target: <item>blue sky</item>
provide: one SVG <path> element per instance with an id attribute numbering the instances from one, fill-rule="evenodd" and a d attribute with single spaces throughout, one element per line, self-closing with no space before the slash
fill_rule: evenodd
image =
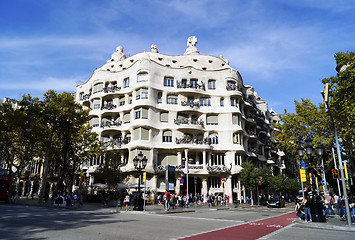
<path id="1" fill-rule="evenodd" d="M 244 84 L 253 86 L 258 95 L 268 102 L 269 107 L 282 114 L 285 108 L 290 112 L 294 112 L 294 100 L 308 98 L 315 103 L 322 102 L 320 92 L 323 88 L 321 79 L 336 75 L 334 54 L 340 51 L 354 51 L 355 27 L 355 2 L 351 0 L 247 0 L 226 1 L 222 0 L 193 0 L 189 1 L 177 0 L 164 1 L 160 0 L 141 1 L 109 0 L 63 0 L 59 1 L 41 0 L 2 0 L 0 4 L 0 99 L 7 97 L 18 99 L 24 94 L 40 97 L 48 90 L 75 92 L 76 85 L 89 79 L 93 71 L 104 64 L 119 45 L 123 45 L 126 55 L 133 55 L 140 52 L 150 51 L 150 44 L 157 44 L 160 53 L 171 55 L 182 55 L 185 51 L 187 38 L 193 35 L 198 38 L 197 47 L 201 54 L 218 56 L 222 54 L 243 77 Z"/>

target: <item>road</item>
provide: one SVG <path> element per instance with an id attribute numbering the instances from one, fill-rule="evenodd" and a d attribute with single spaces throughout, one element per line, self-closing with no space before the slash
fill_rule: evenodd
<path id="1" fill-rule="evenodd" d="M 0 239 L 12 240 L 31 239 L 81 239 L 85 240 L 98 239 L 121 239 L 125 240 L 152 239 L 257 239 L 285 239 L 289 240 L 296 239 L 335 239 L 339 240 L 346 239 L 354 239 L 354 232 L 311 228 L 292 222 L 294 215 L 289 213 L 284 209 L 234 210 L 218 210 L 205 208 L 195 212 L 172 214 L 147 214 L 132 212 L 125 212 L 117 213 L 114 208 L 83 209 L 61 209 L 49 207 L 18 205 L 8 205 L 2 204 L 0 208 L 1 213 L 0 220 Z"/>

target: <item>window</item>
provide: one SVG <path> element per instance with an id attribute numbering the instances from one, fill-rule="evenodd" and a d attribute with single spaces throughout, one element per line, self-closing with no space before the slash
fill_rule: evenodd
<path id="1" fill-rule="evenodd" d="M 240 144 L 241 142 L 241 138 L 240 133 L 233 133 L 233 143 L 236 144 Z"/>
<path id="2" fill-rule="evenodd" d="M 134 140 L 149 140 L 149 129 L 143 128 L 144 127 L 141 127 L 137 128 L 133 130 Z"/>
<path id="3" fill-rule="evenodd" d="M 206 124 L 209 125 L 218 125 L 218 115 L 207 115 L 206 118 Z"/>
<path id="4" fill-rule="evenodd" d="M 223 153 L 212 153 L 211 156 L 211 165 L 224 165 L 224 160 L 225 154 Z"/>
<path id="5" fill-rule="evenodd" d="M 162 92 L 158 92 L 157 97 L 157 103 L 159 103 L 157 104 L 162 103 Z"/>
<path id="6" fill-rule="evenodd" d="M 140 119 L 141 117 L 141 112 L 142 111 L 138 110 L 136 111 L 135 112 L 135 119 Z"/>
<path id="7" fill-rule="evenodd" d="M 144 88 L 142 88 L 141 91 L 141 98 L 144 99 L 148 99 L 148 89 Z"/>
<path id="8" fill-rule="evenodd" d="M 221 178 L 219 177 L 208 177 L 208 188 L 220 188 L 221 186 Z"/>
<path id="9" fill-rule="evenodd" d="M 243 161 L 242 163 L 242 154 L 240 153 L 235 153 L 235 165 L 239 165 L 238 166 L 242 165 Z"/>
<path id="10" fill-rule="evenodd" d="M 104 87 L 103 83 L 99 83 L 93 86 L 93 93 L 95 93 L 103 91 L 103 87 Z"/>
<path id="11" fill-rule="evenodd" d="M 224 106 L 224 98 L 220 98 L 220 106 Z"/>
<path id="12" fill-rule="evenodd" d="M 236 97 L 232 97 L 230 98 L 231 104 L 231 106 L 237 106 L 237 98 Z"/>
<path id="13" fill-rule="evenodd" d="M 164 86 L 174 87 L 174 79 L 171 77 L 165 77 L 164 80 Z"/>
<path id="14" fill-rule="evenodd" d="M 187 102 L 189 103 L 193 103 L 194 101 L 194 97 L 188 97 Z"/>
<path id="15" fill-rule="evenodd" d="M 124 81 L 124 85 L 125 89 L 127 87 L 129 87 L 129 78 L 125 78 Z"/>
<path id="16" fill-rule="evenodd" d="M 125 103 L 125 96 L 123 96 L 119 98 L 119 102 L 120 106 L 123 106 Z"/>
<path id="17" fill-rule="evenodd" d="M 240 126 L 241 121 L 240 120 L 240 116 L 237 114 L 232 114 L 232 123 L 236 125 L 239 125 Z"/>
<path id="18" fill-rule="evenodd" d="M 177 104 L 178 102 L 178 97 L 174 95 L 168 95 L 167 98 L 167 104 Z"/>
<path id="19" fill-rule="evenodd" d="M 132 104 L 132 95 L 129 95 L 129 104 Z"/>
<path id="20" fill-rule="evenodd" d="M 212 134 L 210 135 L 209 136 L 209 140 L 210 144 L 218 144 L 218 135 L 216 134 Z"/>
<path id="21" fill-rule="evenodd" d="M 123 120 L 124 123 L 129 123 L 130 121 L 130 113 L 128 112 L 126 113 L 124 113 Z"/>
<path id="22" fill-rule="evenodd" d="M 168 130 L 167 130 L 163 132 L 163 136 L 162 141 L 165 142 L 172 142 L 172 131 Z"/>
<path id="23" fill-rule="evenodd" d="M 93 127 L 99 127 L 99 117 L 93 117 L 90 121 L 90 125 Z"/>
<path id="24" fill-rule="evenodd" d="M 146 108 L 138 108 L 140 109 L 136 109 L 135 112 L 135 119 L 140 119 L 140 118 L 144 119 L 148 119 L 148 109 Z"/>
<path id="25" fill-rule="evenodd" d="M 144 72 L 140 73 L 137 75 L 137 82 L 141 82 L 148 81 L 148 73 Z"/>
<path id="26" fill-rule="evenodd" d="M 148 89 L 144 88 L 139 88 L 141 89 L 136 90 L 136 100 L 143 99 L 148 99 Z"/>
<path id="27" fill-rule="evenodd" d="M 167 112 L 161 112 L 160 115 L 160 122 L 168 122 L 169 113 Z"/>
<path id="28" fill-rule="evenodd" d="M 94 99 L 93 102 L 93 109 L 100 109 L 101 107 L 101 103 L 100 99 Z"/>
<path id="29" fill-rule="evenodd" d="M 216 85 L 215 87 L 216 81 L 214 80 L 209 80 L 208 83 L 208 88 L 211 89 L 216 89 Z"/>
<path id="30" fill-rule="evenodd" d="M 211 101 L 209 97 L 201 97 L 200 100 L 200 106 L 211 106 Z"/>
<path id="31" fill-rule="evenodd" d="M 199 80 L 195 79 L 190 79 L 190 84 L 191 88 L 197 88 L 197 81 Z"/>

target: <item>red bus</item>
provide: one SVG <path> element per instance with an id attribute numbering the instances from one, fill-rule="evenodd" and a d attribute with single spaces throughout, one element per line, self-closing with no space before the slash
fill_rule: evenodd
<path id="1" fill-rule="evenodd" d="M 0 200 L 3 201 L 8 201 L 9 199 L 9 192 L 11 184 L 11 171 L 8 169 L 0 169 Z"/>

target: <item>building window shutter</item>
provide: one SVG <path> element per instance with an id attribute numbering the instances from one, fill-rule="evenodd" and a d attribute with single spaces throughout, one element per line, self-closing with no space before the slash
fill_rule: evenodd
<path id="1" fill-rule="evenodd" d="M 142 108 L 142 119 L 148 119 L 148 109 L 146 108 Z"/>
<path id="2" fill-rule="evenodd" d="M 169 114 L 168 112 L 163 112 L 161 113 L 160 114 L 160 122 L 168 122 L 168 118 Z"/>
<path id="3" fill-rule="evenodd" d="M 140 128 L 141 130 L 141 140 L 149 140 L 149 130 L 144 128 Z"/>
<path id="4" fill-rule="evenodd" d="M 134 140 L 139 140 L 140 138 L 140 128 L 137 128 L 133 130 L 133 135 L 134 139 L 133 137 Z"/>
<path id="5" fill-rule="evenodd" d="M 123 118 L 124 122 L 125 123 L 129 123 L 130 121 L 130 113 L 125 113 Z"/>
<path id="6" fill-rule="evenodd" d="M 208 115 L 206 119 L 207 126 L 208 125 L 218 125 L 218 116 L 216 115 Z"/>

